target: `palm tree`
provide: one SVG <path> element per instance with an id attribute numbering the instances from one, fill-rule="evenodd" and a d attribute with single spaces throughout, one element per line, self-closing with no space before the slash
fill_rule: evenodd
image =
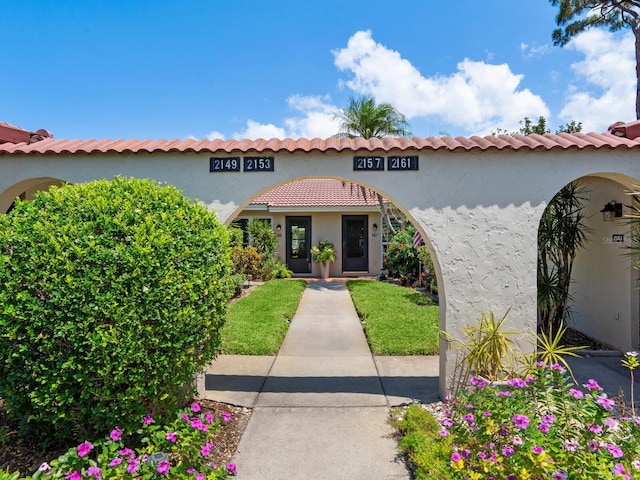
<path id="1" fill-rule="evenodd" d="M 336 136 L 354 138 L 359 136 L 366 139 L 373 138 L 381 138 L 385 136 L 411 136 L 408 119 L 392 105 L 388 103 L 376 104 L 374 96 L 362 96 L 358 98 L 350 97 L 348 107 L 333 114 L 333 118 L 340 121 L 340 130 Z"/>
<path id="2" fill-rule="evenodd" d="M 333 114 L 333 118 L 340 121 L 339 131 L 335 136 L 339 138 L 350 138 L 361 137 L 366 139 L 375 138 L 381 138 L 385 136 L 410 136 L 409 123 L 405 115 L 401 113 L 392 105 L 388 103 L 376 104 L 374 96 L 362 96 L 358 98 L 350 97 L 348 107 Z M 387 207 L 381 194 L 377 193 L 378 203 L 383 217 L 383 221 L 388 227 L 391 234 L 395 235 L 396 231 L 388 215 Z"/>

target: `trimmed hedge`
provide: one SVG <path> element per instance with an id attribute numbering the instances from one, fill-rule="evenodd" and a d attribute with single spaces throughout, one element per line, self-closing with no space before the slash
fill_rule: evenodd
<path id="1" fill-rule="evenodd" d="M 216 356 L 220 345 L 220 333 L 230 294 L 228 232 L 206 208 L 184 197 L 176 188 L 149 181 L 116 177 L 113 181 L 103 180 L 37 192 L 32 201 L 19 201 L 10 214 L 0 216 L 0 392 L 10 416 L 19 419 L 24 432 L 68 438 L 107 432 L 116 425 L 123 429 L 134 428 L 143 414 L 171 415 L 188 394 L 195 375 Z"/>

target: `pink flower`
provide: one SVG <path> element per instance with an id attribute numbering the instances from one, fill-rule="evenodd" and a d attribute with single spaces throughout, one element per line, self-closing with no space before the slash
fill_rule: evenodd
<path id="1" fill-rule="evenodd" d="M 151 414 L 146 414 L 143 420 L 143 424 L 145 425 L 149 425 L 153 422 L 153 418 Z"/>
<path id="2" fill-rule="evenodd" d="M 214 415 L 211 413 L 207 413 L 205 416 L 205 420 L 207 424 L 209 424 L 213 423 L 214 419 Z"/>
<path id="3" fill-rule="evenodd" d="M 101 468 L 96 466 L 92 466 L 87 469 L 87 475 L 90 477 L 94 477 L 98 480 L 101 480 Z"/>
<path id="4" fill-rule="evenodd" d="M 598 452 L 600 449 L 600 443 L 599 441 L 595 439 L 591 439 L 588 443 L 588 449 L 592 452 Z"/>
<path id="5" fill-rule="evenodd" d="M 229 423 L 231 420 L 231 415 L 228 411 L 224 411 L 222 415 L 223 420 L 225 423 Z"/>
<path id="6" fill-rule="evenodd" d="M 549 424 L 545 423 L 540 423 L 539 425 L 539 429 L 541 433 L 545 434 L 549 433 Z"/>
<path id="7" fill-rule="evenodd" d="M 442 425 L 445 426 L 453 426 L 454 424 L 453 420 L 452 420 L 449 418 L 444 418 L 441 422 Z"/>
<path id="8" fill-rule="evenodd" d="M 198 473 L 196 477 L 196 480 L 205 480 L 205 477 L 203 473 Z"/>
<path id="9" fill-rule="evenodd" d="M 47 462 L 43 462 L 38 469 L 38 471 L 45 471 L 51 469 L 51 467 Z"/>
<path id="10" fill-rule="evenodd" d="M 599 385 L 597 381 L 593 379 L 589 379 L 585 387 L 590 390 L 594 390 L 603 391 L 603 388 Z"/>
<path id="11" fill-rule="evenodd" d="M 566 471 L 559 469 L 552 474 L 552 480 L 566 480 L 568 476 L 568 474 Z"/>
<path id="12" fill-rule="evenodd" d="M 533 453 L 537 454 L 541 454 L 543 451 L 543 450 L 540 446 L 536 445 L 532 447 L 532 449 Z"/>
<path id="13" fill-rule="evenodd" d="M 177 439 L 177 436 L 176 432 L 168 432 L 167 434 L 166 432 L 165 438 L 172 443 L 176 443 Z"/>
<path id="14" fill-rule="evenodd" d="M 128 461 L 128 465 L 126 469 L 127 473 L 132 474 L 138 471 L 139 466 L 138 461 L 136 458 L 130 458 Z"/>
<path id="15" fill-rule="evenodd" d="M 206 444 L 201 447 L 200 452 L 203 457 L 206 457 L 210 455 L 210 450 L 212 446 L 212 444 L 211 442 L 207 442 Z"/>
<path id="16" fill-rule="evenodd" d="M 460 461 L 461 457 L 459 453 L 457 452 L 453 452 L 451 456 L 451 460 L 454 462 L 456 462 Z"/>
<path id="17" fill-rule="evenodd" d="M 577 399 L 583 398 L 584 395 L 582 391 L 572 388 L 570 388 L 569 391 L 572 396 Z"/>
<path id="18" fill-rule="evenodd" d="M 449 435 L 449 431 L 445 428 L 444 427 L 440 429 L 439 432 L 440 437 L 445 437 Z"/>
<path id="19" fill-rule="evenodd" d="M 522 438 L 518 436 L 514 436 L 512 443 L 515 445 L 523 445 L 524 442 L 523 442 Z"/>
<path id="20" fill-rule="evenodd" d="M 513 423 L 515 427 L 522 430 L 527 428 L 529 424 L 530 420 L 529 419 L 526 415 L 515 414 L 512 418 L 512 423 Z"/>
<path id="21" fill-rule="evenodd" d="M 579 443 L 575 440 L 565 440 L 564 444 L 567 451 L 572 453 L 576 451 L 579 445 Z"/>
<path id="22" fill-rule="evenodd" d="M 80 471 L 76 470 L 75 471 L 66 473 L 65 476 L 66 479 L 71 480 L 81 480 L 81 475 Z"/>
<path id="23" fill-rule="evenodd" d="M 237 475 L 237 472 L 236 465 L 232 463 L 226 465 L 226 470 L 232 474 L 230 475 Z"/>
<path id="24" fill-rule="evenodd" d="M 114 467 L 120 465 L 122 461 L 122 458 L 118 457 L 117 457 L 113 459 L 109 464 L 110 467 Z"/>
<path id="25" fill-rule="evenodd" d="M 158 465 L 156 471 L 157 469 L 157 472 L 163 475 L 167 475 L 169 473 L 170 469 L 170 463 L 167 461 L 161 461 Z"/>
<path id="26" fill-rule="evenodd" d="M 514 378 L 509 380 L 508 379 L 508 384 L 513 387 L 516 388 L 525 388 L 526 384 L 524 380 L 520 378 Z"/>
<path id="27" fill-rule="evenodd" d="M 565 370 L 561 365 L 556 363 L 557 364 L 552 364 L 550 367 L 550 369 L 555 370 L 560 372 L 564 372 Z"/>
<path id="28" fill-rule="evenodd" d="M 617 427 L 618 423 L 616 420 L 610 417 L 606 418 L 602 421 L 602 423 L 603 425 L 611 429 L 613 429 Z"/>
<path id="29" fill-rule="evenodd" d="M 135 453 L 132 449 L 128 448 L 124 448 L 126 449 L 121 449 L 119 452 L 120 455 L 125 456 L 130 456 L 135 454 Z"/>
<path id="30" fill-rule="evenodd" d="M 123 432 L 122 431 L 119 427 L 116 426 L 111 432 L 110 435 L 111 440 L 116 441 L 120 440 L 121 437 Z"/>
<path id="31" fill-rule="evenodd" d="M 623 464 L 619 463 L 617 463 L 614 467 L 612 473 L 616 476 L 623 476 L 626 478 L 630 478 L 632 477 L 628 477 L 625 468 Z"/>
<path id="32" fill-rule="evenodd" d="M 191 406 L 191 411 L 195 413 L 202 411 L 200 406 L 197 402 L 193 402 Z"/>
<path id="33" fill-rule="evenodd" d="M 617 445 L 613 444 L 607 444 L 606 447 L 610 454 L 615 458 L 619 458 L 623 456 L 623 452 Z"/>
<path id="34" fill-rule="evenodd" d="M 603 431 L 602 427 L 600 425 L 596 425 L 590 424 L 588 428 L 590 431 L 598 435 L 602 433 Z"/>
<path id="35" fill-rule="evenodd" d="M 509 457 L 514 455 L 515 452 L 514 451 L 513 447 L 509 446 L 502 448 L 502 453 L 505 457 Z"/>
<path id="36" fill-rule="evenodd" d="M 544 423 L 553 424 L 555 421 L 555 417 L 552 415 L 545 415 L 542 420 Z"/>
<path id="37" fill-rule="evenodd" d="M 79 457 L 83 457 L 87 455 L 94 447 L 90 442 L 86 441 L 77 446 L 77 452 Z"/>
<path id="38" fill-rule="evenodd" d="M 596 396 L 596 403 L 597 403 L 602 406 L 605 410 L 610 410 L 614 407 L 615 403 L 615 401 L 606 397 L 606 395 L 600 395 Z"/>
<path id="39" fill-rule="evenodd" d="M 183 414 L 182 412 L 181 417 L 184 421 L 189 421 L 190 419 L 188 414 L 184 413 Z"/>

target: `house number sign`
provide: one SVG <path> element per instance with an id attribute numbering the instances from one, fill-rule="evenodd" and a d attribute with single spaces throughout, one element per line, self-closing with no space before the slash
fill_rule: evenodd
<path id="1" fill-rule="evenodd" d="M 240 168 L 241 162 L 244 172 L 274 172 L 275 161 L 274 157 L 243 157 L 242 162 L 240 157 L 210 157 L 210 172 L 216 173 L 225 172 L 241 172 Z"/>
<path id="2" fill-rule="evenodd" d="M 389 156 L 386 160 L 386 167 L 387 171 L 402 171 L 419 170 L 419 157 L 417 156 Z M 385 158 L 377 156 L 354 156 L 353 171 L 385 171 Z"/>

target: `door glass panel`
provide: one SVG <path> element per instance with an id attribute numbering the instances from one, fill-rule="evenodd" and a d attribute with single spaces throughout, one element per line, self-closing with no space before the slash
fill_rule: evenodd
<path id="1" fill-rule="evenodd" d="M 291 227 L 291 259 L 306 259 L 307 257 L 308 247 L 306 243 L 307 234 L 305 226 L 293 225 Z"/>

